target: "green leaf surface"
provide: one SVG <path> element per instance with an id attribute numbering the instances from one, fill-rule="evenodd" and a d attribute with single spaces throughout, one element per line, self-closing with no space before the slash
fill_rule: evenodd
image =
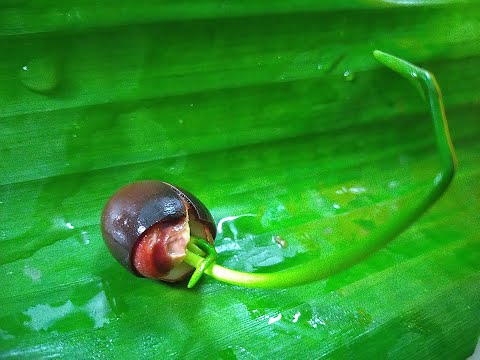
<path id="1" fill-rule="evenodd" d="M 0 5 L 0 358 L 220 358 L 225 359 L 290 358 L 321 358 L 464 359 L 474 352 L 480 329 L 479 217 L 480 177 L 480 5 L 467 1 L 419 1 L 410 6 L 404 1 L 279 1 L 274 4 L 252 1 L 234 3 L 206 0 L 193 2 L 91 1 L 46 1 L 7 0 Z M 209 207 L 218 225 L 217 248 L 220 264 L 242 271 L 272 272 L 342 252 L 361 243 L 368 235 L 428 191 L 439 164 L 431 121 L 424 102 L 407 81 L 379 64 L 372 56 L 373 49 L 386 51 L 433 71 L 440 85 L 459 162 L 458 172 L 446 195 L 407 231 L 370 258 L 330 278 L 294 288 L 268 290 L 248 289 L 222 284 L 206 276 L 190 291 L 185 283 L 172 286 L 131 276 L 111 257 L 100 235 L 99 216 L 108 197 L 124 184 L 143 179 L 160 179 L 190 190 Z M 280 248 L 278 237 L 287 245 Z"/>

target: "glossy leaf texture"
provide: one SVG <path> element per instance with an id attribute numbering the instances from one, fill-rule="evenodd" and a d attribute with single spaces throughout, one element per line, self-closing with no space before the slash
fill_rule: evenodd
<path id="1" fill-rule="evenodd" d="M 46 1 L 6 0 L 0 8 L 0 358 L 221 358 L 225 359 L 290 358 L 465 358 L 472 354 L 479 336 L 480 320 L 479 260 L 480 100 L 480 6 L 475 1 L 329 1 L 229 2 L 209 0 L 182 2 L 106 1 Z M 406 232 L 365 261 L 323 281 L 287 289 L 259 290 L 230 286 L 205 277 L 192 289 L 132 277 L 110 255 L 100 235 L 100 214 L 107 198 L 123 185 L 140 179 L 160 179 L 188 189 L 207 205 L 217 222 L 219 263 L 237 270 L 267 272 L 287 269 L 314 258 L 328 257 L 358 244 L 391 217 L 427 192 L 439 166 L 431 121 L 422 100 L 407 81 L 379 64 L 371 55 L 374 48 L 394 54 L 433 72 L 440 84 L 460 169 L 445 196 Z"/>

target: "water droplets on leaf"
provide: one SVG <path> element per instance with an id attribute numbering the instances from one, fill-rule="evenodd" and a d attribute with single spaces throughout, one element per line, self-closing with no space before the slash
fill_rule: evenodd
<path id="1" fill-rule="evenodd" d="M 326 326 L 326 325 L 325 321 L 318 316 L 318 314 L 314 313 L 311 318 L 312 319 L 308 320 L 308 324 L 313 328 L 316 329 L 319 325 Z"/>
<path id="2" fill-rule="evenodd" d="M 279 321 L 282 319 L 282 314 L 280 313 L 274 317 L 269 317 L 268 321 L 268 325 L 270 325 Z"/>
<path id="3" fill-rule="evenodd" d="M 345 80 L 350 82 L 354 80 L 355 80 L 355 74 L 349 70 L 345 71 L 343 75 L 345 79 Z"/>
<path id="4" fill-rule="evenodd" d="M 94 329 L 100 328 L 109 323 L 109 319 L 108 316 L 111 311 L 105 292 L 102 290 L 87 303 L 84 308 L 87 313 L 94 322 Z"/>
<path id="5" fill-rule="evenodd" d="M 228 216 L 221 219 L 218 223 L 217 227 L 217 231 L 218 235 L 226 239 L 233 235 L 233 240 L 238 240 L 239 238 L 244 236 L 246 234 L 240 234 L 238 229 L 235 224 L 235 220 L 247 217 L 256 217 L 256 214 L 240 214 L 242 215 Z"/>
<path id="6" fill-rule="evenodd" d="M 366 188 L 358 186 L 359 187 L 352 187 L 348 188 L 344 186 L 340 189 L 335 191 L 336 194 L 343 194 L 347 193 L 358 194 L 366 192 Z"/>
<path id="7" fill-rule="evenodd" d="M 43 330 L 47 330 L 54 324 L 59 320 L 67 316 L 72 313 L 75 309 L 75 307 L 69 299 L 62 305 L 57 306 L 53 306 L 46 304 L 39 304 L 30 308 L 23 313 L 30 317 L 30 321 L 27 321 L 23 324 L 36 331 Z"/>
<path id="8" fill-rule="evenodd" d="M 92 298 L 84 305 L 75 305 L 69 300 L 62 304 L 57 306 L 53 306 L 48 304 L 39 304 L 31 307 L 22 313 L 30 318 L 30 320 L 24 322 L 24 325 L 35 331 L 46 330 L 50 330 L 58 322 L 66 318 L 75 314 L 86 314 L 93 322 L 93 328 L 96 329 L 102 327 L 110 322 L 109 316 L 112 311 L 107 299 L 105 292 L 102 290 Z"/>
<path id="9" fill-rule="evenodd" d="M 295 323 L 297 323 L 301 315 L 301 312 L 299 311 L 294 314 L 292 322 Z"/>
<path id="10" fill-rule="evenodd" d="M 30 278 L 31 278 L 34 283 L 35 283 L 39 282 L 42 276 L 42 272 L 38 269 L 34 267 L 26 266 L 25 266 L 23 270 L 24 274 Z"/>
<path id="11" fill-rule="evenodd" d="M 48 94 L 57 88 L 60 82 L 60 78 L 61 76 L 58 61 L 54 56 L 46 56 L 32 59 L 26 64 L 21 67 L 20 74 L 20 80 L 25 87 L 34 92 L 44 94 Z"/>
<path id="12" fill-rule="evenodd" d="M 90 242 L 89 236 L 87 231 L 81 231 L 81 239 L 83 244 L 88 245 Z"/>
<path id="13" fill-rule="evenodd" d="M 279 223 L 283 220 L 289 217 L 287 210 L 284 204 L 278 200 L 272 199 L 269 204 L 262 217 L 260 221 L 263 226 L 267 228 L 277 223 Z"/>

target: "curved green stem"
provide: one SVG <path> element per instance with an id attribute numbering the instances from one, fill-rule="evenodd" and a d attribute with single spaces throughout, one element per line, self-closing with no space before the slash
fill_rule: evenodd
<path id="1" fill-rule="evenodd" d="M 225 268 L 213 262 L 208 266 L 204 265 L 205 258 L 188 250 L 185 261 L 196 268 L 202 267 L 202 271 L 216 279 L 227 283 L 249 287 L 268 288 L 293 286 L 325 278 L 341 271 L 364 259 L 384 246 L 403 231 L 423 214 L 447 189 L 454 175 L 456 167 L 456 159 L 453 146 L 450 137 L 439 87 L 433 74 L 404 60 L 389 54 L 376 50 L 372 54 L 381 63 L 410 80 L 427 101 L 433 121 L 437 145 L 441 160 L 441 170 L 437 173 L 432 182 L 432 188 L 424 198 L 410 208 L 400 212 L 386 223 L 382 228 L 374 232 L 360 244 L 355 245 L 340 253 L 334 253 L 326 259 L 315 259 L 289 269 L 271 273 L 245 273 Z"/>

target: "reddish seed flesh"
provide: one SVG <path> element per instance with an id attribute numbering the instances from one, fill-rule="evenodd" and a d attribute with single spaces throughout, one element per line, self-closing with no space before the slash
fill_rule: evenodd
<path id="1" fill-rule="evenodd" d="M 168 276 L 173 269 L 183 261 L 186 253 L 186 246 L 190 239 L 190 229 L 187 219 L 183 218 L 173 223 L 157 223 L 147 230 L 138 244 L 136 248 L 133 260 L 133 264 L 135 268 L 139 273 L 148 278 L 161 279 Z"/>

